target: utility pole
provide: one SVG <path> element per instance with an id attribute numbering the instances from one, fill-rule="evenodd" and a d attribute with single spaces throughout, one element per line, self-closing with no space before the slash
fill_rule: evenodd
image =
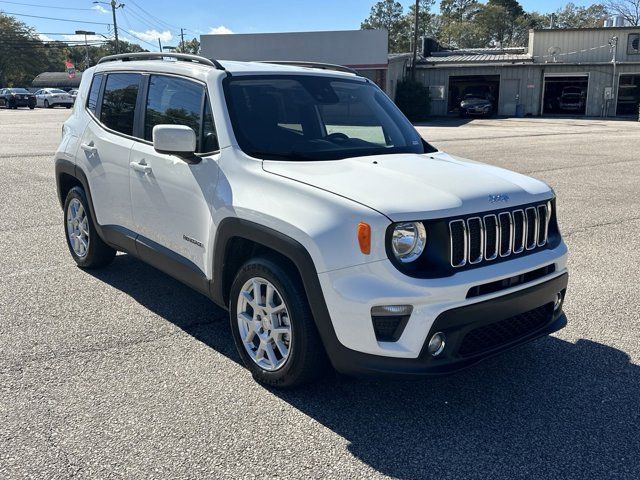
<path id="1" fill-rule="evenodd" d="M 163 50 L 162 43 L 161 45 L 161 40 L 158 36 L 158 40 L 159 50 L 161 53 Z"/>
<path id="2" fill-rule="evenodd" d="M 93 1 L 94 4 L 103 4 L 111 6 L 112 12 L 114 29 L 115 39 L 115 53 L 118 54 L 119 52 L 119 43 L 117 23 L 116 14 L 116 9 L 120 8 L 124 8 L 125 4 L 117 3 L 116 0 L 111 0 L 111 2 L 109 3 L 101 1 Z"/>
<path id="3" fill-rule="evenodd" d="M 617 94 L 616 89 L 617 59 L 617 52 L 618 36 L 612 36 L 609 42 L 611 48 L 612 56 L 612 60 L 611 60 L 613 68 L 612 71 L 612 98 L 611 100 L 614 106 L 614 114 L 615 116 Z"/>
<path id="4" fill-rule="evenodd" d="M 415 15 L 414 24 L 413 47 L 413 53 L 411 73 L 411 80 L 415 82 L 416 72 L 417 52 L 418 34 L 419 12 L 419 4 L 420 0 L 415 0 Z"/>
<path id="5" fill-rule="evenodd" d="M 184 32 L 182 27 L 181 30 L 181 34 L 180 32 L 181 38 L 181 43 L 180 48 L 182 53 L 186 53 L 185 51 L 184 36 Z"/>

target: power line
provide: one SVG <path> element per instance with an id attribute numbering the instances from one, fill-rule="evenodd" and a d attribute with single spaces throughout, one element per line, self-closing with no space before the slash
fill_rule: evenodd
<path id="1" fill-rule="evenodd" d="M 153 24 L 137 13 L 133 10 L 129 9 L 127 13 L 131 15 L 146 26 L 154 30 L 158 29 L 158 30 L 162 31 L 163 30 L 169 30 L 165 27 L 161 26 L 158 24 Z M 175 32 L 171 32 L 170 30 L 170 33 L 177 33 Z"/>
<path id="2" fill-rule="evenodd" d="M 64 7 L 53 6 L 41 4 L 23 3 L 10 1 L 0 0 L 0 3 L 3 3 L 17 5 L 44 8 L 52 9 L 67 10 L 87 11 L 94 10 L 91 8 Z"/>
<path id="3" fill-rule="evenodd" d="M 109 25 L 111 24 L 100 22 L 96 22 L 76 20 L 65 19 L 50 17 L 31 15 L 15 13 L 3 11 L 1 13 L 8 15 L 35 18 L 52 20 L 59 21 L 75 23 L 93 24 L 98 25 Z"/>
<path id="4" fill-rule="evenodd" d="M 148 16 L 153 19 L 160 24 L 162 24 L 166 26 L 162 28 L 168 28 L 174 32 L 179 30 L 180 29 L 172 25 L 153 15 L 144 9 L 133 0 L 130 0 L 130 3 L 135 7 Z"/>

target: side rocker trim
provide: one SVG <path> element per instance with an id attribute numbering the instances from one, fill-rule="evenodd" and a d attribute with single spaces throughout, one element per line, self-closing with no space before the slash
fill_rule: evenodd
<path id="1" fill-rule="evenodd" d="M 123 251 L 136 257 L 205 295 L 210 297 L 210 283 L 205 274 L 195 263 L 165 247 L 124 227 L 117 225 L 102 225 L 98 224 L 87 178 L 82 169 L 66 159 L 57 159 L 55 163 L 56 179 L 58 196 L 63 207 L 61 175 L 66 174 L 76 179 L 82 186 L 87 196 L 90 211 L 97 231 L 102 240 L 114 249 Z"/>

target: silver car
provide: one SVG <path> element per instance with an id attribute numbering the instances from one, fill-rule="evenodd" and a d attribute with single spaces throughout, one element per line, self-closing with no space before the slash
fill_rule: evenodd
<path id="1" fill-rule="evenodd" d="M 64 106 L 67 108 L 72 108 L 75 99 L 68 93 L 60 89 L 52 88 L 46 88 L 39 90 L 35 93 L 36 97 L 36 103 L 38 107 L 51 108 L 58 106 Z"/>

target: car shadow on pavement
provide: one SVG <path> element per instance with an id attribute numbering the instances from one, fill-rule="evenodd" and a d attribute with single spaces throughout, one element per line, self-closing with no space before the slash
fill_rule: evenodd
<path id="1" fill-rule="evenodd" d="M 451 376 L 402 380 L 387 379 L 365 380 L 331 375 L 317 383 L 297 390 L 270 390 L 273 394 L 348 441 L 348 448 L 354 456 L 380 473 L 402 479 L 425 478 L 551 478 L 555 479 L 580 478 L 640 478 L 640 367 L 631 363 L 627 353 L 589 340 L 569 342 L 553 337 L 546 337 Z M 136 301 L 235 362 L 239 362 L 228 325 L 227 314 L 203 296 L 129 255 L 119 255 L 109 268 L 91 272 L 95 277 L 132 296 Z"/>

